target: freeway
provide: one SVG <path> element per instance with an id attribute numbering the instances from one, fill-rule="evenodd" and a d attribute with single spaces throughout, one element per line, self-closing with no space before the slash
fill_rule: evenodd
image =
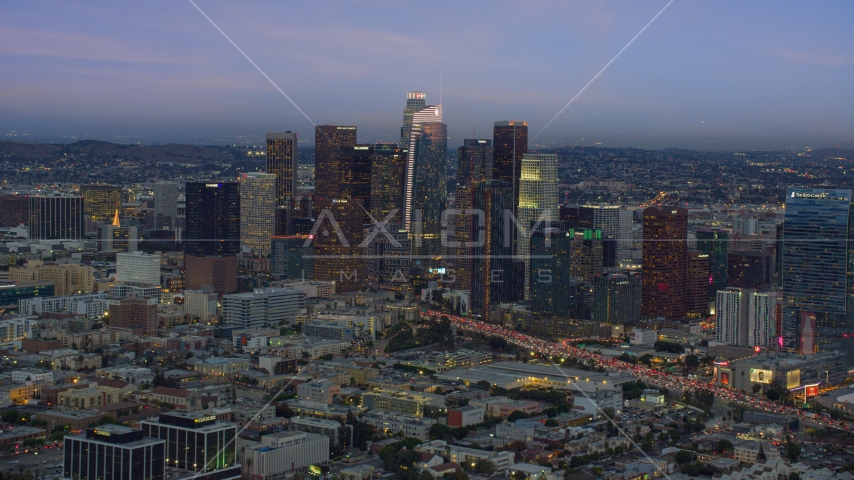
<path id="1" fill-rule="evenodd" d="M 573 357 L 589 361 L 593 367 L 601 367 L 607 370 L 627 373 L 646 383 L 670 389 L 701 389 L 713 392 L 715 396 L 733 404 L 774 413 L 787 415 L 825 427 L 848 432 L 852 431 L 852 425 L 830 418 L 819 417 L 814 414 L 770 400 L 749 396 L 740 391 L 666 373 L 640 365 L 630 363 L 574 347 L 567 341 L 560 343 L 550 342 L 499 326 L 468 318 L 450 315 L 437 311 L 429 310 L 423 313 L 426 317 L 437 320 L 443 317 L 447 318 L 459 328 L 483 334 L 496 335 L 511 343 L 549 357 Z"/>

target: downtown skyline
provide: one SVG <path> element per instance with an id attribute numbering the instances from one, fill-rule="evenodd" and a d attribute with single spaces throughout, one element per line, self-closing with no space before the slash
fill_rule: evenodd
<path id="1" fill-rule="evenodd" d="M 426 91 L 428 105 L 442 102 L 450 149 L 489 131 L 494 120 L 528 120 L 533 136 L 666 5 L 665 1 L 639 4 L 534 4 L 519 8 L 505 4 L 437 5 L 428 11 L 382 3 L 359 6 L 283 6 L 253 3 L 237 7 L 215 2 L 196 3 L 317 124 L 359 125 L 361 142 L 396 141 L 399 131 L 399 103 L 408 91 Z M 851 5 L 837 3 L 818 10 L 803 6 L 754 3 L 749 5 L 674 1 L 531 146 L 590 145 L 649 148 L 679 147 L 706 150 L 777 149 L 851 144 L 848 129 L 854 120 L 849 79 L 854 65 L 845 19 L 851 17 Z M 242 138 L 262 139 L 263 132 L 293 130 L 310 145 L 314 128 L 189 2 L 125 7 L 53 4 L 47 9 L 32 5 L 5 6 L 0 53 L 4 63 L 0 132 L 5 140 L 45 139 L 56 142 L 87 138 L 124 142 L 237 143 Z"/>

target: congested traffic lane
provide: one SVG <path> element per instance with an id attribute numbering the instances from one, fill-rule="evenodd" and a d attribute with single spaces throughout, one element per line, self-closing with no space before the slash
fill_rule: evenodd
<path id="1" fill-rule="evenodd" d="M 425 314 L 429 318 L 434 319 L 447 318 L 461 329 L 498 336 L 511 343 L 549 357 L 561 356 L 578 358 L 590 361 L 593 366 L 628 373 L 641 380 L 657 385 L 676 385 L 676 389 L 701 389 L 709 391 L 726 400 L 743 406 L 775 413 L 785 414 L 826 427 L 851 432 L 851 425 L 828 417 L 821 417 L 805 411 L 766 399 L 749 396 L 737 390 L 666 373 L 640 365 L 630 363 L 575 347 L 566 340 L 562 343 L 550 342 L 499 326 L 468 318 L 450 315 L 429 309 Z"/>

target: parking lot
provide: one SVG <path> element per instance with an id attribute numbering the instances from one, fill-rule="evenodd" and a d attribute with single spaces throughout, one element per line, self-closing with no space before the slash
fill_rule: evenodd
<path id="1" fill-rule="evenodd" d="M 35 474 L 40 474 L 50 478 L 61 476 L 62 468 L 56 466 L 61 464 L 63 460 L 63 452 L 61 448 L 52 448 L 24 453 L 5 455 L 0 460 L 0 470 L 12 472 L 25 471 L 29 471 Z"/>

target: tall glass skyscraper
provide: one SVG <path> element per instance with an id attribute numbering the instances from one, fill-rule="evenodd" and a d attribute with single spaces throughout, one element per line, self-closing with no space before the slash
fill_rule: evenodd
<path id="1" fill-rule="evenodd" d="M 523 258 L 525 273 L 524 283 L 525 289 L 525 298 L 529 298 L 530 264 L 530 237 L 529 232 L 533 225 L 539 222 L 549 225 L 559 220 L 558 191 L 559 180 L 556 154 L 539 154 L 525 153 L 522 159 L 521 175 L 519 183 L 519 201 L 517 213 L 519 223 L 525 231 L 517 236 L 517 255 Z"/>
<path id="2" fill-rule="evenodd" d="M 290 207 L 290 203 L 295 195 L 296 191 L 297 145 L 297 133 L 288 131 L 283 133 L 271 132 L 266 133 L 267 155 L 267 173 L 276 175 L 276 196 L 278 205 Z"/>
<path id="3" fill-rule="evenodd" d="M 438 256 L 441 252 L 440 240 L 441 226 L 441 216 L 446 200 L 446 179 L 447 127 L 442 121 L 442 110 L 441 105 L 427 107 L 413 114 L 404 188 L 404 229 L 410 232 L 413 243 L 413 254 L 417 256 Z"/>
<path id="4" fill-rule="evenodd" d="M 851 242 L 854 225 L 851 190 L 823 189 L 796 189 L 787 190 L 783 231 L 782 258 L 783 315 L 780 345 L 784 350 L 812 353 L 821 348 L 842 348 L 843 335 L 853 333 L 851 300 L 854 253 Z"/>
<path id="5" fill-rule="evenodd" d="M 729 239 L 727 230 L 715 229 L 713 230 L 699 230 L 696 232 L 697 246 L 697 250 L 705 254 L 709 255 L 709 273 L 710 279 L 709 298 L 715 298 L 718 290 L 726 288 L 727 284 L 728 254 L 729 247 L 728 242 Z"/>
<path id="6" fill-rule="evenodd" d="M 512 183 L 514 194 L 514 207 L 518 205 L 519 195 L 519 180 L 521 175 L 522 157 L 527 152 L 528 142 L 528 122 L 512 121 L 499 121 L 494 123 L 493 138 L 493 179 Z"/>
<path id="7" fill-rule="evenodd" d="M 399 145 L 404 148 L 408 148 L 409 144 L 412 122 L 413 124 L 413 114 L 426 108 L 426 95 L 422 92 L 409 92 L 407 95 L 407 103 L 404 110 L 403 123 L 401 130 L 400 140 Z"/>

